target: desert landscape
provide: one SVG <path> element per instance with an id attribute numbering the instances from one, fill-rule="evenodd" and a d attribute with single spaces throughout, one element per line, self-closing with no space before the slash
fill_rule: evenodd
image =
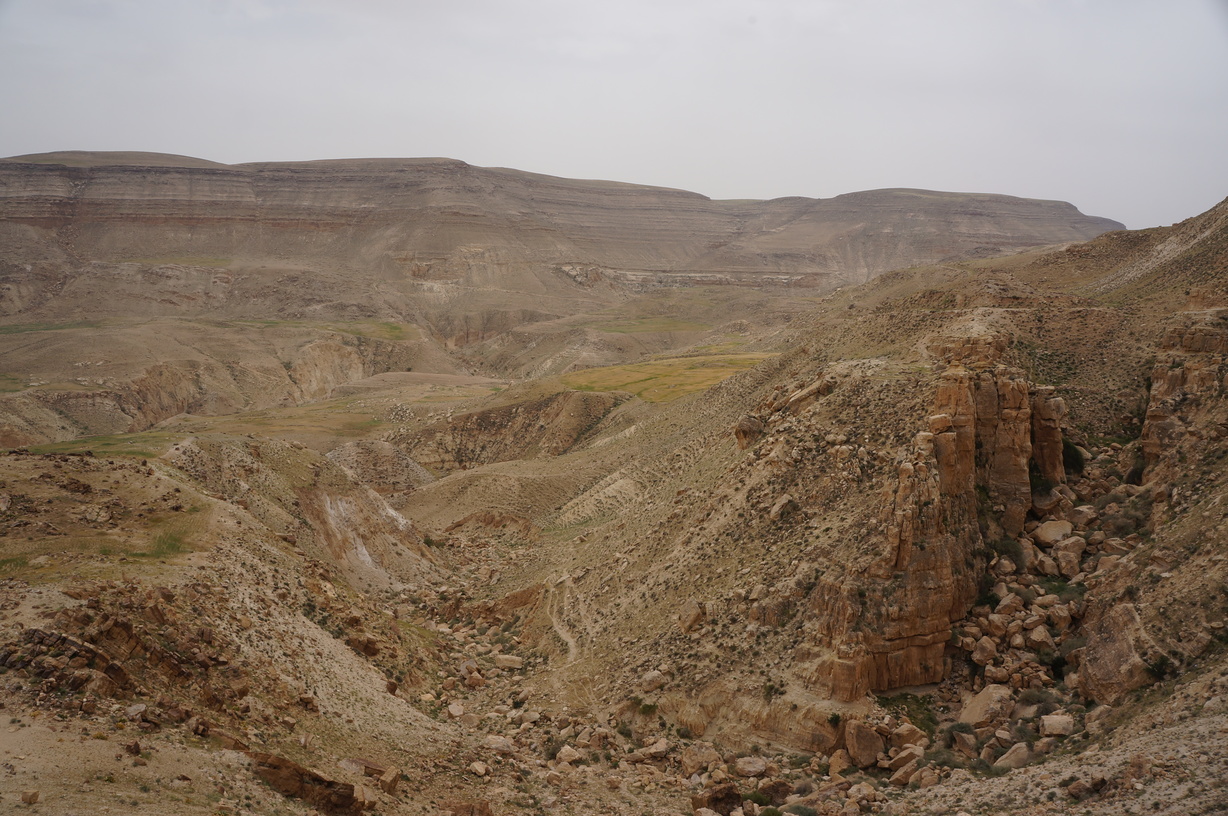
<path id="1" fill-rule="evenodd" d="M 1060 201 L 895 188 L 818 199 L 714 200 L 686 190 L 554 177 L 439 158 L 228 164 L 166 154 L 64 151 L 0 159 L 0 805 L 27 813 L 696 814 L 1224 814 L 1228 801 L 1228 200 L 1175 225 L 1134 231 Z"/>

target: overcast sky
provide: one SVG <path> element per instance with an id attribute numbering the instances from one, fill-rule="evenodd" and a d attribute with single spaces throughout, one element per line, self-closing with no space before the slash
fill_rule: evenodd
<path id="1" fill-rule="evenodd" d="M 560 176 L 607 179 L 684 188 L 716 198 L 824 197 L 883 186 L 990 192 L 1070 201 L 1086 213 L 1116 218 L 1132 228 L 1167 224 L 1200 213 L 1228 195 L 1228 0 L 483 0 L 0 0 L 0 156 L 65 149 L 160 151 L 230 163 L 372 156 L 442 156 Z"/>

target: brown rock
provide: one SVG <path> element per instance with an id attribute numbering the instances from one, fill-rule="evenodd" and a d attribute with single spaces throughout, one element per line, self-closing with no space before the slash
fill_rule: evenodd
<path id="1" fill-rule="evenodd" d="M 1094 795 L 1094 790 L 1089 783 L 1081 779 L 1077 779 L 1065 788 L 1068 795 L 1077 800 L 1082 801 Z"/>
<path id="2" fill-rule="evenodd" d="M 21 801 L 25 804 L 38 804 L 40 797 L 40 790 L 26 790 L 21 793 Z"/>
<path id="3" fill-rule="evenodd" d="M 793 790 L 793 785 L 785 779 L 775 779 L 770 781 L 766 780 L 761 781 L 757 788 L 758 792 L 767 798 L 771 805 L 778 807 L 786 802 Z"/>
<path id="4" fill-rule="evenodd" d="M 924 755 L 924 750 L 917 746 L 913 745 L 900 750 L 890 761 L 888 765 L 889 769 L 895 771 L 911 763 L 916 764 Z"/>
<path id="5" fill-rule="evenodd" d="M 993 763 L 993 767 L 998 768 L 1005 768 L 1016 769 L 1026 766 L 1031 760 L 1031 752 L 1026 743 L 1021 743 L 1013 744 L 997 761 Z"/>
<path id="6" fill-rule="evenodd" d="M 855 766 L 848 752 L 844 749 L 839 749 L 833 753 L 829 762 L 829 773 L 834 776 L 842 774 L 846 770 Z"/>
<path id="7" fill-rule="evenodd" d="M 399 768 L 393 767 L 389 767 L 378 779 L 378 783 L 381 790 L 388 794 L 394 794 L 400 781 L 401 775 Z"/>
<path id="8" fill-rule="evenodd" d="M 927 739 L 925 732 L 911 723 L 906 723 L 902 724 L 892 732 L 890 740 L 892 747 L 902 747 L 906 745 L 922 745 L 922 741 Z"/>
<path id="9" fill-rule="evenodd" d="M 983 727 L 1008 715 L 1012 708 L 1013 694 L 1012 690 L 1007 686 L 996 684 L 992 684 L 987 686 L 967 703 L 960 712 L 959 722 L 969 723 L 975 727 Z"/>
<path id="10" fill-rule="evenodd" d="M 879 754 L 883 752 L 885 746 L 882 738 L 873 728 L 858 720 L 849 720 L 845 729 L 845 743 L 850 759 L 859 768 L 866 768 L 876 763 Z"/>
<path id="11" fill-rule="evenodd" d="M 721 757 L 712 744 L 705 742 L 696 742 L 683 749 L 680 756 L 680 761 L 684 776 L 689 777 L 697 773 L 703 772 L 720 763 Z"/>
<path id="12" fill-rule="evenodd" d="M 1130 691 L 1151 682 L 1152 676 L 1136 647 L 1136 641 L 1145 638 L 1135 605 L 1128 603 L 1121 603 L 1106 611 L 1095 608 L 1095 614 L 1083 622 L 1083 631 L 1088 644 L 1084 651 L 1079 670 L 1079 688 L 1085 697 L 1102 703 L 1117 704 Z"/>
<path id="13" fill-rule="evenodd" d="M 917 772 L 918 763 L 918 759 L 913 759 L 896 770 L 889 779 L 889 783 L 900 787 L 904 787 L 908 785 L 913 775 Z"/>
<path id="14" fill-rule="evenodd" d="M 731 782 L 710 787 L 691 797 L 692 808 L 697 811 L 701 808 L 707 808 L 723 816 L 728 816 L 736 808 L 740 808 L 742 804 L 742 798 L 735 783 Z"/>
<path id="15" fill-rule="evenodd" d="M 752 756 L 750 757 L 740 757 L 735 760 L 732 770 L 735 775 L 744 778 L 750 778 L 762 776 L 767 772 L 767 761 L 761 757 Z"/>
<path id="16" fill-rule="evenodd" d="M 978 755 L 977 748 L 977 742 L 975 736 L 971 734 L 956 731 L 952 733 L 952 744 L 954 749 L 970 759 L 976 759 Z"/>
<path id="17" fill-rule="evenodd" d="M 253 771 L 276 790 L 284 795 L 300 799 L 326 812 L 358 812 L 366 800 L 361 791 L 356 791 L 355 786 L 330 780 L 286 758 L 264 753 L 251 753 Z"/>
<path id="18" fill-rule="evenodd" d="M 972 661 L 983 666 L 991 662 L 997 655 L 997 649 L 995 641 L 990 637 L 984 636 L 977 641 L 971 656 Z"/>
<path id="19" fill-rule="evenodd" d="M 1038 526 L 1031 534 L 1032 539 L 1046 548 L 1051 547 L 1059 541 L 1070 536 L 1073 531 L 1073 526 L 1070 522 L 1062 520 L 1055 520 L 1046 522 Z"/>
<path id="20" fill-rule="evenodd" d="M 1050 714 L 1041 717 L 1040 732 L 1043 736 L 1068 736 L 1074 732 L 1074 718 L 1068 714 Z"/>

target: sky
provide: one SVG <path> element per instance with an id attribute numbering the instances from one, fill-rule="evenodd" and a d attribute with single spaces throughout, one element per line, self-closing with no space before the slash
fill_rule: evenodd
<path id="1" fill-rule="evenodd" d="M 1169 224 L 1200 213 L 1228 196 L 1228 0 L 463 0 L 0 0 L 0 156 L 63 150 L 142 150 L 189 155 L 226 163 L 336 158 L 440 156 L 564 177 L 606 179 L 687 189 L 715 198 L 824 197 L 894 186 L 1068 200 L 1086 213 L 1110 217 L 1136 228 Z"/>

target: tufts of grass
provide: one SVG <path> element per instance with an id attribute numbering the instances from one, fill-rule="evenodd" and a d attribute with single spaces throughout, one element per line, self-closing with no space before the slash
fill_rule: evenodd
<path id="1" fill-rule="evenodd" d="M 667 402 L 708 388 L 773 356 L 768 354 L 738 354 L 672 358 L 633 364 L 581 370 L 563 375 L 560 380 L 567 386 L 580 391 L 628 391 L 648 402 Z"/>

